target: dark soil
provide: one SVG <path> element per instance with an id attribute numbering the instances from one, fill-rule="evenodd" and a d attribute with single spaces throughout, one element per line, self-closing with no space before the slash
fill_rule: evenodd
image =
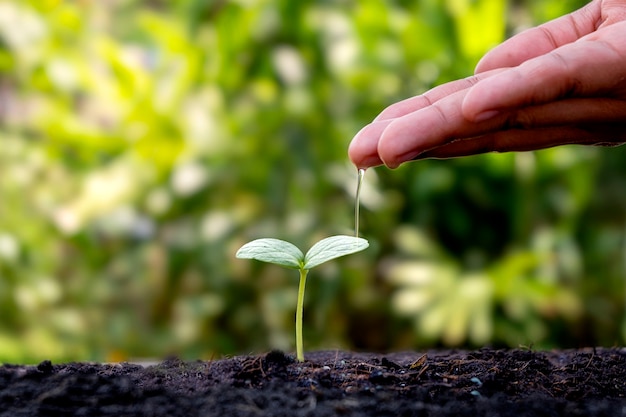
<path id="1" fill-rule="evenodd" d="M 54 365 L 47 361 L 35 366 L 7 365 L 0 367 L 0 416 L 206 416 L 490 416 L 626 416 L 626 348 L 541 352 L 525 350 L 432 351 L 421 353 L 368 354 L 333 351 L 308 353 L 306 362 L 300 363 L 279 351 L 260 356 L 243 356 L 207 362 L 190 362 L 170 359 L 156 365 L 75 363 Z"/>

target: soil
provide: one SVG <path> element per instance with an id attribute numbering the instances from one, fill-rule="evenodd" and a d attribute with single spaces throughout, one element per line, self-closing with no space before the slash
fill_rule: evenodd
<path id="1" fill-rule="evenodd" d="M 626 348 L 546 351 L 483 349 L 475 351 L 446 350 L 385 354 L 356 353 L 339 351 L 308 352 L 305 362 L 299 363 L 292 356 L 276 351 L 257 356 L 241 356 L 211 361 L 183 361 L 170 358 L 154 365 L 79 363 L 55 364 L 45 361 L 36 366 L 6 365 L 0 367 L 0 416 L 229 416 L 489 416 L 612 416 L 626 416 Z"/>

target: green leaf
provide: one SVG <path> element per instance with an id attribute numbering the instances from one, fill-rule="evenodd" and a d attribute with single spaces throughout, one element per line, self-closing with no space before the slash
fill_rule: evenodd
<path id="1" fill-rule="evenodd" d="M 240 248 L 236 253 L 236 257 L 242 259 L 253 259 L 288 267 L 300 269 L 304 263 L 304 255 L 297 247 L 290 243 L 279 239 L 269 238 L 262 238 L 247 243 Z"/>
<path id="2" fill-rule="evenodd" d="M 339 235 L 326 238 L 316 243 L 307 253 L 304 259 L 304 265 L 303 269 L 311 269 L 323 263 L 336 258 L 364 250 L 369 246 L 368 240 L 352 236 Z"/>

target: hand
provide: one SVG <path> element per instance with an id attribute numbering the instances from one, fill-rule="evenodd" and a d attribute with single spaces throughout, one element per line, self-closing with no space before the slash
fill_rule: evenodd
<path id="1" fill-rule="evenodd" d="M 477 65 L 475 75 L 439 86 L 421 95 L 393 104 L 357 134 L 350 145 L 349 155 L 356 167 L 365 168 L 383 164 L 394 168 L 407 161 L 428 158 L 448 158 L 488 152 L 527 151 L 568 144 L 602 145 L 615 146 L 626 142 L 626 5 L 623 0 L 594 0 L 582 9 L 517 35 L 490 51 Z"/>

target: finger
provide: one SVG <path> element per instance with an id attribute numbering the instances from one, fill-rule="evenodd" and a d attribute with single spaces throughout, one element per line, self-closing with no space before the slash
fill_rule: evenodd
<path id="1" fill-rule="evenodd" d="M 544 128 L 566 129 L 577 126 L 600 126 L 597 131 L 604 134 L 602 126 L 620 126 L 626 131 L 626 101 L 616 99 L 578 98 L 558 101 L 509 111 L 487 120 L 478 123 L 470 122 L 462 116 L 458 98 L 452 96 L 429 107 L 395 120 L 381 131 L 377 149 L 380 160 L 393 169 L 404 162 L 418 158 L 425 153 L 448 144 L 454 143 L 448 152 L 458 151 L 471 152 L 475 149 L 479 150 L 484 147 L 490 151 L 505 151 L 510 150 L 506 142 L 489 142 L 489 137 L 507 138 L 510 131 L 531 131 Z M 537 142 L 530 140 L 524 145 L 529 149 L 540 149 L 546 146 L 538 138 Z M 460 143 L 459 139 L 471 140 L 484 136 L 486 142 L 478 143 L 474 149 L 470 143 Z M 554 142 L 558 143 L 562 136 L 555 136 Z M 459 98 L 466 92 L 458 92 Z M 464 152 L 453 156 L 464 156 Z M 500 144 L 505 147 L 501 149 L 497 148 Z M 564 143 L 571 143 L 572 138 Z M 532 139 L 532 135 L 524 137 Z M 501 130 L 503 136 L 498 136 Z"/>
<path id="2" fill-rule="evenodd" d="M 581 127 L 552 127 L 528 130 L 517 130 L 498 131 L 474 138 L 457 140 L 425 152 L 412 160 L 431 159 L 443 159 L 467 156 L 493 152 L 513 152 L 532 151 L 570 144 L 587 145 L 616 146 L 626 143 L 626 136 L 623 125 L 613 131 L 601 133 Z"/>
<path id="3" fill-rule="evenodd" d="M 381 165 L 382 161 L 378 154 L 378 141 L 385 128 L 390 124 L 392 120 L 374 122 L 362 128 L 353 139 L 350 144 L 348 150 L 348 156 L 357 168 L 367 168 Z"/>
<path id="4" fill-rule="evenodd" d="M 378 142 L 383 132 L 391 122 L 398 118 L 430 106 L 437 101 L 459 91 L 467 91 L 468 87 L 472 86 L 479 80 L 488 77 L 491 73 L 486 73 L 479 76 L 473 76 L 466 79 L 458 80 L 438 86 L 422 95 L 413 97 L 396 103 L 387 108 L 376 117 L 372 123 L 364 127 L 355 135 L 350 144 L 348 150 L 348 155 L 352 162 L 359 168 L 367 168 L 383 164 L 378 153 Z"/>
<path id="5" fill-rule="evenodd" d="M 568 14 L 539 26 L 529 29 L 511 38 L 494 48 L 483 57 L 476 66 L 475 73 L 480 73 L 497 68 L 514 67 L 532 58 L 543 55 L 566 44 L 573 42 L 585 35 L 595 31 L 601 16 L 599 1 L 595 1 L 572 13 Z"/>
<path id="6" fill-rule="evenodd" d="M 625 83 L 623 75 L 626 58 L 626 50 L 621 44 L 623 35 L 616 31 L 609 32 L 607 27 L 601 42 L 584 39 L 578 42 L 566 45 L 547 54 L 527 61 L 516 67 L 500 73 L 479 82 L 467 92 L 463 104 L 463 115 L 471 120 L 478 121 L 491 117 L 503 110 L 563 99 L 569 97 L 583 97 L 589 95 L 604 95 L 624 93 Z M 599 72 L 598 63 L 602 63 L 602 68 Z M 618 28 L 623 31 L 626 26 L 624 21 L 624 27 Z"/>
<path id="7" fill-rule="evenodd" d="M 466 119 L 461 112 L 463 99 L 469 90 L 465 89 L 450 95 L 436 102 L 429 106 L 395 119 L 390 120 L 386 126 L 376 132 L 379 136 L 377 140 L 377 153 L 381 161 L 390 168 L 395 168 L 403 162 L 410 160 L 422 152 L 441 145 L 461 137 L 471 137 L 483 134 L 499 127 L 504 123 L 502 117 L 475 123 Z M 376 140 L 370 137 L 370 145 L 374 144 Z"/>
<path id="8" fill-rule="evenodd" d="M 397 118 L 429 106 L 438 101 L 446 97 L 459 91 L 468 89 L 474 85 L 479 81 L 489 77 L 502 71 L 502 69 L 498 69 L 493 71 L 489 71 L 463 79 L 453 81 L 437 86 L 421 95 L 409 98 L 393 104 L 382 111 L 373 121 L 387 120 Z"/>

